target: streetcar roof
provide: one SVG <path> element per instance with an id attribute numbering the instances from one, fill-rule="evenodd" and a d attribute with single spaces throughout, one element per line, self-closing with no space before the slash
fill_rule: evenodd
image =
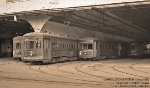
<path id="1" fill-rule="evenodd" d="M 114 39 L 108 38 L 104 38 L 92 37 L 83 37 L 78 40 L 83 41 L 90 41 L 88 42 L 95 41 L 119 41 Z"/>
<path id="2" fill-rule="evenodd" d="M 83 37 L 78 40 L 97 40 L 97 38 L 95 37 Z"/>
<path id="3" fill-rule="evenodd" d="M 33 32 L 29 32 L 31 33 L 27 33 L 22 36 L 52 36 L 50 34 L 46 33 Z"/>
<path id="4" fill-rule="evenodd" d="M 17 36 L 12 39 L 20 39 L 24 36 Z"/>
<path id="5" fill-rule="evenodd" d="M 32 33 L 27 33 L 22 36 L 27 37 L 32 37 L 33 36 L 34 37 L 43 36 L 47 37 L 45 36 L 49 37 L 52 36 L 53 37 L 64 38 L 69 39 L 73 39 L 65 36 L 64 36 L 52 34 L 47 33 L 35 32 L 30 32 Z"/>

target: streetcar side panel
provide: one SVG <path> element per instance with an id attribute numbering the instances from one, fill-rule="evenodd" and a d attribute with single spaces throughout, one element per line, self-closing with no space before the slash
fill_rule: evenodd
<path id="1" fill-rule="evenodd" d="M 59 59 L 62 61 L 68 60 L 70 60 L 68 59 L 73 60 L 70 58 L 77 57 L 76 52 L 77 54 L 77 41 L 76 40 L 63 38 L 52 37 L 51 47 L 52 51 L 51 54 L 52 56 L 51 57 L 56 60 Z"/>
<path id="2" fill-rule="evenodd" d="M 112 58 L 117 58 L 118 56 L 118 42 L 114 41 L 109 41 L 97 40 L 97 58 L 99 59 Z"/>

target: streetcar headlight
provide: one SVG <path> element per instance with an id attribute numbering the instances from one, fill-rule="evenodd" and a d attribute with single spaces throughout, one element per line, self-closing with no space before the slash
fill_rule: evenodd
<path id="1" fill-rule="evenodd" d="M 83 54 L 86 55 L 87 53 L 87 51 L 83 51 Z"/>
<path id="2" fill-rule="evenodd" d="M 30 56 L 33 56 L 32 52 L 31 54 L 30 52 Z"/>
<path id="3" fill-rule="evenodd" d="M 29 55 L 32 56 L 36 55 L 35 54 L 35 51 L 29 51 Z"/>
<path id="4" fill-rule="evenodd" d="M 83 52 L 84 55 L 88 54 L 86 53 L 88 52 Z"/>
<path id="5" fill-rule="evenodd" d="M 15 51 L 13 51 L 13 57 L 15 55 Z"/>
<path id="6" fill-rule="evenodd" d="M 80 51 L 79 53 L 80 57 L 82 55 L 82 51 Z"/>
<path id="7" fill-rule="evenodd" d="M 89 53 L 86 51 L 81 51 L 80 50 L 79 55 L 87 55 Z"/>
<path id="8" fill-rule="evenodd" d="M 17 54 L 20 55 L 21 53 L 21 51 L 18 51 Z"/>

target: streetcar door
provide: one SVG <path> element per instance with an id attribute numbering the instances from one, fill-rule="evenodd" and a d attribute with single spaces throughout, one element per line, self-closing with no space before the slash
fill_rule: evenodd
<path id="1" fill-rule="evenodd" d="M 97 55 L 97 48 L 96 41 L 94 41 L 93 44 L 93 57 L 96 57 Z"/>
<path id="2" fill-rule="evenodd" d="M 43 48 L 44 52 L 43 50 L 44 54 L 44 59 L 50 59 L 51 57 L 51 51 L 50 47 L 51 49 L 50 44 L 50 38 L 44 38 L 43 40 L 43 44 L 44 48 L 43 46 L 44 50 Z"/>

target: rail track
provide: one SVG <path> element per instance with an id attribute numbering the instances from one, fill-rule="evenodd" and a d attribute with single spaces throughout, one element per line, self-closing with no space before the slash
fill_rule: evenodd
<path id="1" fill-rule="evenodd" d="M 135 71 L 140 72 L 146 74 L 150 74 L 150 72 L 145 71 L 141 71 L 141 70 L 135 68 L 134 66 L 139 64 L 139 61 L 138 63 L 134 63 L 129 66 L 129 68 Z M 150 66 L 149 67 L 150 69 Z"/>
<path id="2" fill-rule="evenodd" d="M 43 66 L 39 66 L 38 69 L 33 69 L 32 66 L 29 66 L 29 70 L 30 69 L 37 72 L 44 74 L 53 76 L 61 78 L 70 79 L 72 79 L 78 81 L 83 81 L 81 82 L 70 82 L 66 81 L 68 82 L 64 81 L 63 82 L 70 85 L 76 85 L 74 86 L 78 85 L 76 86 L 82 86 L 95 87 L 102 86 L 102 83 L 100 82 L 92 81 L 88 80 L 84 80 L 76 78 L 68 77 L 55 74 L 47 72 L 42 70 Z M 43 67 L 48 67 L 46 66 L 45 66 Z M 48 69 L 50 70 L 49 67 Z"/>
<path id="3" fill-rule="evenodd" d="M 130 72 L 131 73 L 123 71 L 118 68 L 120 66 L 114 65 L 111 67 L 116 71 L 122 73 L 120 74 L 124 74 L 136 77 L 148 78 L 148 76 L 146 76 L 134 74 Z M 137 71 L 132 68 L 132 66 L 138 63 L 135 61 L 140 61 L 140 59 L 136 60 L 135 60 L 133 64 L 132 62 L 132 64 L 128 66 L 128 68 L 133 70 L 135 71 Z"/>
<path id="4" fill-rule="evenodd" d="M 13 76 L 4 76 L 1 74 L 5 73 L 9 73 L 9 71 L 1 70 L 0 73 L 0 80 L 14 81 L 25 82 L 37 83 L 50 84 L 66 85 L 75 86 L 93 87 L 95 88 L 103 86 L 102 88 L 105 88 L 105 85 L 111 85 L 115 84 L 113 82 L 101 81 L 104 80 L 108 77 L 106 77 L 107 74 L 111 76 L 111 75 L 117 77 L 122 77 L 126 78 L 133 77 L 147 78 L 147 76 L 135 74 L 134 73 L 122 70 L 120 63 L 126 61 L 127 63 L 130 62 L 127 66 L 126 70 L 127 69 L 132 70 L 143 73 L 148 74 L 150 73 L 148 72 L 144 72 L 133 67 L 138 64 L 139 60 L 135 61 L 134 59 L 126 59 L 124 60 L 108 60 L 100 61 L 96 62 L 96 61 L 91 62 L 87 61 L 80 61 L 63 63 L 53 64 L 41 65 L 37 65 L 27 64 L 25 67 L 25 71 L 26 69 L 30 71 L 30 70 L 37 73 L 37 75 L 41 75 L 40 74 L 46 77 L 50 77 L 59 78 L 62 80 L 55 80 L 46 78 L 42 78 L 38 77 L 37 78 L 33 78 L 18 76 L 16 77 L 12 75 Z M 3 66 L 11 64 L 10 62 L 1 62 L 0 65 L 0 67 Z M 109 67 L 114 72 L 106 71 L 100 68 L 105 68 Z M 55 74 L 55 72 L 59 72 L 60 72 L 59 74 Z M 77 77 L 79 76 L 77 75 L 83 75 L 83 78 L 82 76 Z M 72 66 L 68 69 L 65 69 L 69 67 L 70 66 Z M 88 72 L 89 70 L 93 70 L 91 71 L 91 72 Z M 18 63 L 20 62 L 16 62 L 14 63 Z M 87 77 L 87 79 L 85 78 L 84 77 Z M 97 80 L 93 79 L 96 78 Z M 53 71 L 55 71 L 54 72 L 50 72 Z M 116 70 L 117 74 L 115 72 Z M 134 62 L 131 62 L 132 61 Z M 106 75 L 103 75 L 104 74 Z M 90 78 L 92 79 L 89 79 Z"/>

